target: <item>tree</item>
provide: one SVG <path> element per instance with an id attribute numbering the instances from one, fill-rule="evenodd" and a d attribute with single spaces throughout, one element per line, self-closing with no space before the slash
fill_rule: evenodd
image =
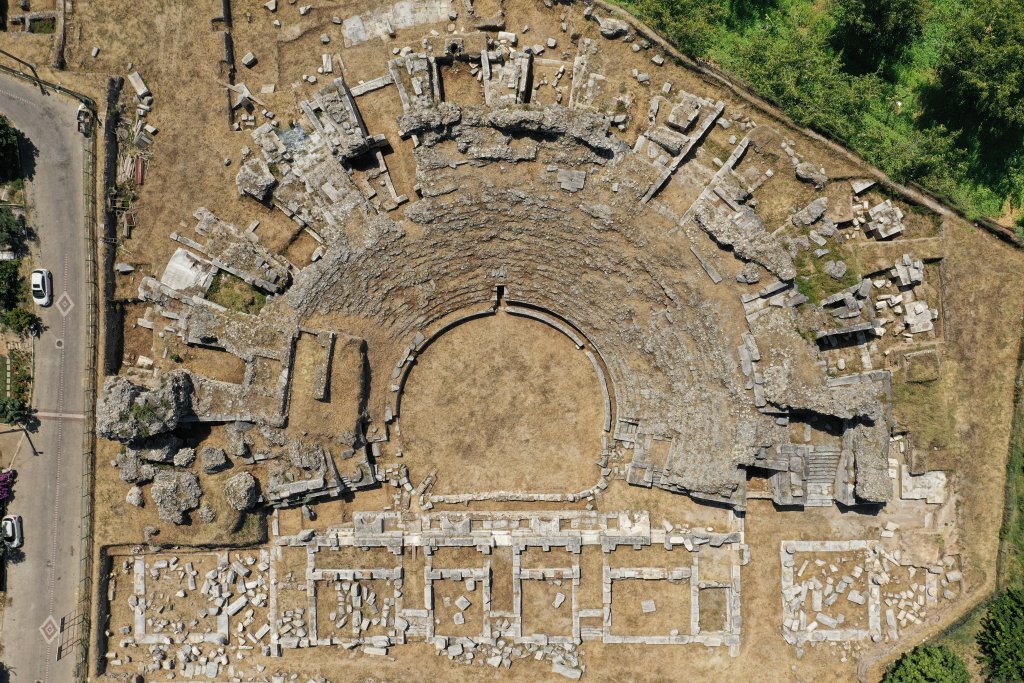
<path id="1" fill-rule="evenodd" d="M 0 114 L 0 179 L 6 180 L 18 177 L 21 173 L 18 154 L 18 132 L 4 115 Z"/>
<path id="2" fill-rule="evenodd" d="M 33 313 L 19 306 L 17 306 L 11 310 L 0 313 L 0 323 L 5 328 L 16 333 L 21 334 L 28 332 L 34 332 L 39 329 L 41 325 L 41 321 L 39 317 Z"/>
<path id="3" fill-rule="evenodd" d="M 863 74 L 876 71 L 881 67 L 891 65 L 902 57 L 907 46 L 923 32 L 925 9 L 923 0 L 837 0 L 833 12 L 835 27 L 831 36 L 834 47 L 842 53 L 845 65 L 851 72 Z"/>
<path id="4" fill-rule="evenodd" d="M 969 3 L 969 8 L 954 26 L 943 50 L 943 58 L 939 61 L 938 76 L 941 92 L 952 99 L 957 115 L 967 116 L 976 111 L 980 124 L 992 128 L 1009 127 L 1018 130 L 1024 129 L 1024 4 L 1017 0 L 988 0 L 984 2 Z"/>
<path id="5" fill-rule="evenodd" d="M 7 261 L 0 261 L 0 309 L 5 310 L 10 310 L 17 306 L 21 296 L 22 280 L 19 270 L 20 268 L 20 261 L 16 259 Z"/>
<path id="6" fill-rule="evenodd" d="M 768 19 L 726 49 L 716 50 L 716 57 L 726 69 L 743 75 L 756 91 L 787 111 L 799 125 L 811 125 L 843 139 L 850 139 L 859 131 L 861 117 L 871 101 L 879 97 L 882 82 L 875 75 L 853 76 L 845 72 L 840 58 L 828 47 L 827 36 L 811 17 L 791 9 L 769 13 Z"/>
<path id="7" fill-rule="evenodd" d="M 1024 680 L 1024 599 L 1017 591 L 1009 590 L 994 600 L 982 621 L 977 641 L 981 655 L 980 660 L 990 681 L 1017 681 Z"/>
<path id="8" fill-rule="evenodd" d="M 27 422 L 31 416 L 31 408 L 22 398 L 10 396 L 12 397 L 0 398 L 0 422 L 7 424 L 23 424 Z"/>
<path id="9" fill-rule="evenodd" d="M 970 683 L 970 675 L 963 660 L 946 646 L 919 646 L 905 654 L 886 671 L 881 683 Z"/>
<path id="10" fill-rule="evenodd" d="M 0 248 L 6 247 L 16 252 L 20 252 L 23 249 L 26 236 L 23 220 L 12 212 L 10 208 L 6 207 L 0 207 Z"/>

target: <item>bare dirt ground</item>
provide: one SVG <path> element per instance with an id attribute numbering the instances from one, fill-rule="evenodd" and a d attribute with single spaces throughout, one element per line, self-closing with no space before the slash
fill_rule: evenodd
<path id="1" fill-rule="evenodd" d="M 614 635 L 631 636 L 668 636 L 673 631 L 682 634 L 690 633 L 691 590 L 689 581 L 648 581 L 637 579 L 612 581 L 612 600 L 616 604 L 611 630 Z M 655 604 L 653 612 L 644 612 L 643 603 L 653 600 Z"/>
<path id="2" fill-rule="evenodd" d="M 536 634 L 565 637 L 571 637 L 572 633 L 572 589 L 571 580 L 528 580 L 522 582 L 523 635 L 528 636 Z M 554 606 L 560 592 L 564 601 L 558 607 Z"/>
<path id="3" fill-rule="evenodd" d="M 401 404 L 401 426 L 405 459 L 423 471 L 438 470 L 434 492 L 512 490 L 547 492 L 574 492 L 592 485 L 599 473 L 593 464 L 600 452 L 602 410 L 598 380 L 588 359 L 567 337 L 540 322 L 503 314 L 467 322 L 443 334 L 420 356 L 407 381 Z"/>

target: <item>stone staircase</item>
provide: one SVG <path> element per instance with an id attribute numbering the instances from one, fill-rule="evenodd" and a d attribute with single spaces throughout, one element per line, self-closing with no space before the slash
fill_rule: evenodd
<path id="1" fill-rule="evenodd" d="M 805 480 L 806 494 L 805 507 L 827 507 L 832 505 L 834 500 L 834 486 L 837 470 L 841 456 L 841 448 L 819 448 L 809 452 L 805 460 Z"/>

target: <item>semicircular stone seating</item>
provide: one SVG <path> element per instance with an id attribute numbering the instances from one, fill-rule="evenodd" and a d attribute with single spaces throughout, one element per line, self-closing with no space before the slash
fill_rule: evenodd
<path id="1" fill-rule="evenodd" d="M 287 288 L 264 313 L 295 320 L 275 337 L 284 369 L 278 385 L 257 388 L 275 397 L 277 423 L 287 421 L 290 347 L 305 321 L 365 339 L 371 380 L 364 410 L 369 440 L 388 439 L 387 424 L 398 415 L 403 368 L 424 341 L 455 319 L 494 307 L 499 287 L 507 304 L 546 312 L 583 336 L 606 392 L 606 448 L 629 460 L 627 481 L 743 507 L 747 465 L 788 474 L 785 454 L 793 451 L 784 427 L 793 408 L 889 433 L 876 402 L 855 400 L 852 413 L 838 398 L 867 395 L 868 389 L 827 385 L 813 347 L 793 332 L 794 272 L 790 250 L 761 222 L 752 193 L 773 175 L 763 167 L 765 152 L 779 137 L 767 127 L 744 122 L 721 160 L 703 148 L 706 139 L 727 114 L 724 102 L 666 87 L 652 102 L 647 127 L 630 143 L 611 127 L 620 117 L 600 113 L 593 84 L 601 82 L 594 40 L 580 40 L 573 69 L 565 70 L 569 99 L 544 106 L 531 105 L 531 55 L 504 44 L 496 51 L 432 51 L 435 41 L 386 59 L 374 88 L 393 87 L 402 141 L 373 133 L 359 111 L 359 98 L 370 86 L 349 87 L 342 76 L 329 81 L 301 103 L 301 134 L 265 123 L 251 132 L 257 152 L 247 157 L 236 181 L 240 192 L 277 207 L 320 244 L 312 262 L 301 269 L 285 261 L 205 212 L 198 232 L 208 232 L 207 245 L 179 236 L 183 244 L 196 244 L 216 264 L 244 256 L 244 277 L 274 294 Z M 446 101 L 442 72 L 455 59 L 479 68 L 485 105 Z M 856 480 L 880 482 L 887 465 L 885 447 L 853 458 L 857 444 L 882 444 L 881 431 L 870 438 L 851 438 L 840 463 L 854 463 Z M 416 166 L 414 196 L 398 195 L 380 147 L 411 144 Z M 168 318 L 190 320 L 181 310 L 211 303 L 166 292 L 149 283 L 143 296 L 160 302 Z M 742 278 L 722 278 L 715 264 L 736 274 L 743 264 L 782 279 L 759 289 Z M 821 189 L 828 177 L 799 163 L 790 145 L 782 144 L 800 180 Z M 352 163 L 379 165 L 370 177 L 385 189 L 377 193 Z M 820 219 L 819 202 L 794 216 L 810 223 Z M 778 500 L 797 502 L 802 479 Z M 871 485 L 858 487 L 858 496 L 884 496 Z M 670 443 L 667 453 L 653 454 L 652 442 Z M 782 338 L 787 346 L 776 354 L 772 343 Z"/>

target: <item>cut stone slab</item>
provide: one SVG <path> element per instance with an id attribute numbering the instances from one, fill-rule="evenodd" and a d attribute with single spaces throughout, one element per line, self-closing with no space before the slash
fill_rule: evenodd
<path id="1" fill-rule="evenodd" d="M 211 263 L 182 248 L 178 248 L 169 260 L 159 282 L 179 292 L 193 291 L 204 292 L 208 289 L 217 270 Z"/>
<path id="2" fill-rule="evenodd" d="M 566 169 L 559 169 L 557 173 L 557 179 L 562 189 L 571 192 L 576 192 L 583 189 L 585 184 L 586 176 L 587 175 L 585 171 Z"/>
<path id="3" fill-rule="evenodd" d="M 831 277 L 836 280 L 842 280 L 848 269 L 847 264 L 842 261 L 836 261 L 828 260 L 824 266 L 824 271 Z"/>
<path id="4" fill-rule="evenodd" d="M 581 670 L 569 667 L 556 660 L 552 664 L 552 673 L 561 675 L 571 680 L 580 680 L 582 674 Z"/>
<path id="5" fill-rule="evenodd" d="M 598 22 L 600 26 L 600 32 L 603 37 L 610 39 L 614 39 L 625 35 L 629 29 L 629 25 L 624 21 L 609 17 L 599 18 Z"/>
<path id="6" fill-rule="evenodd" d="M 141 76 L 137 71 L 128 74 L 128 81 L 133 88 L 140 99 L 150 95 L 151 93 Z"/>

